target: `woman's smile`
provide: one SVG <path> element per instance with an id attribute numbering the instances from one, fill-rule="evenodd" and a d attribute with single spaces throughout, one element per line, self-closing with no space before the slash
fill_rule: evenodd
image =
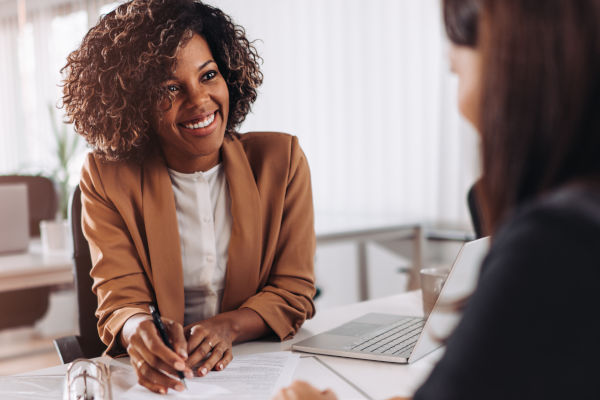
<path id="1" fill-rule="evenodd" d="M 186 133 L 196 136 L 207 136 L 214 132 L 217 126 L 218 122 L 218 113 L 219 112 L 215 111 L 207 115 L 197 117 L 178 123 L 178 127 Z"/>

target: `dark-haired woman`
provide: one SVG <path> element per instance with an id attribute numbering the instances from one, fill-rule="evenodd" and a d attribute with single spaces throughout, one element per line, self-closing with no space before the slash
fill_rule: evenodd
<path id="1" fill-rule="evenodd" d="M 68 56 L 63 101 L 68 116 L 93 149 L 83 168 L 81 182 L 84 232 L 89 242 L 93 263 L 91 274 L 98 299 L 98 330 L 110 356 L 127 352 L 141 384 L 156 392 L 165 393 L 170 388 L 182 390 L 182 383 L 172 377 L 179 371 L 204 375 L 211 369 L 223 370 L 232 359 L 232 343 L 274 334 L 283 340 L 294 335 L 306 318 L 314 314 L 314 231 L 309 167 L 295 137 L 276 133 L 237 134 L 236 129 L 248 113 L 262 79 L 255 49 L 246 38 L 244 30 L 218 9 L 193 0 L 136 0 L 125 3 L 104 17 L 86 35 L 80 47 Z M 147 307 L 156 303 L 167 326 L 175 351 L 167 349 L 154 327 Z"/>
<path id="2" fill-rule="evenodd" d="M 483 173 L 480 195 L 487 229 L 492 233 L 492 246 L 483 264 L 478 287 L 466 306 L 462 321 L 448 340 L 444 355 L 422 387 L 414 395 L 414 400 L 443 399 L 600 399 L 598 364 L 600 357 L 599 287 L 600 283 L 600 111 L 600 0 L 445 0 L 444 8 L 447 31 L 454 44 L 453 63 L 461 81 L 461 111 L 482 133 Z M 297 383 L 278 394 L 278 399 L 332 399 L 331 392 L 321 393 L 305 383 Z"/>

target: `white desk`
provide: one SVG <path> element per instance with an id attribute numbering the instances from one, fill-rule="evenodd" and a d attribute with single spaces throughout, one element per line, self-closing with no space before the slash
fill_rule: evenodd
<path id="1" fill-rule="evenodd" d="M 320 361 L 309 355 L 302 358 L 293 378 L 308 381 L 321 388 L 330 387 L 336 391 L 340 399 L 384 399 L 396 395 L 408 396 L 413 394 L 415 390 L 424 380 L 442 353 L 441 349 L 410 365 L 403 365 L 325 356 L 316 356 Z M 292 344 L 309 336 L 334 327 L 367 312 L 387 312 L 406 315 L 421 315 L 421 293 L 417 291 L 320 311 L 312 320 L 306 322 L 294 339 L 285 342 L 255 341 L 234 346 L 234 355 L 250 354 L 262 352 L 290 351 Z M 129 374 L 119 374 L 119 386 L 115 391 L 116 400 L 122 392 L 135 383 L 136 379 L 131 369 Z M 64 374 L 66 367 L 62 365 L 33 372 L 27 374 L 44 376 Z M 127 358 L 116 361 L 128 366 Z M 40 391 L 45 387 L 43 381 L 40 385 Z M 346 382 L 351 382 L 358 390 L 354 388 Z"/>
<path id="2" fill-rule="evenodd" d="M 49 255 L 43 254 L 39 240 L 35 240 L 30 243 L 29 250 L 25 253 L 12 253 L 0 255 L 0 292 L 37 287 L 73 283 L 73 262 L 70 254 L 62 253 Z"/>
<path id="3" fill-rule="evenodd" d="M 406 396 L 411 396 L 425 379 L 441 355 L 441 349 L 436 351 L 412 364 L 405 365 L 318 355 L 319 359 L 355 385 L 363 392 L 373 399 L 384 399 L 395 395 Z M 347 321 L 369 312 L 378 312 L 405 315 L 422 316 L 422 304 L 420 290 L 352 304 L 319 311 L 313 319 L 306 322 L 293 340 L 277 343 L 251 342 L 234 347 L 234 354 L 244 354 L 270 351 L 291 350 L 291 344 L 340 325 Z M 295 378 L 310 381 L 315 380 L 314 376 L 302 376 L 297 373 Z"/>

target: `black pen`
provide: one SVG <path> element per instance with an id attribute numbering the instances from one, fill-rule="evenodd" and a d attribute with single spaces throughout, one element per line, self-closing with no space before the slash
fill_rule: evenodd
<path id="1" fill-rule="evenodd" d="M 154 323 L 163 341 L 171 350 L 175 351 L 169 338 L 167 335 L 165 327 L 159 314 L 157 309 L 154 305 L 150 304 L 149 307 Z M 187 386 L 184 373 L 181 371 L 177 371 L 178 376 L 183 383 L 187 390 Z"/>

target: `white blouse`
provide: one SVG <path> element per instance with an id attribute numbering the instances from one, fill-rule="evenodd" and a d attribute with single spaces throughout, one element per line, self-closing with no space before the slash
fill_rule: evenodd
<path id="1" fill-rule="evenodd" d="M 185 302 L 184 324 L 187 325 L 213 316 L 219 313 L 225 284 L 225 278 L 232 221 L 230 206 L 231 200 L 223 168 L 220 164 L 207 171 L 187 174 L 169 169 L 175 200 L 181 247 Z"/>

